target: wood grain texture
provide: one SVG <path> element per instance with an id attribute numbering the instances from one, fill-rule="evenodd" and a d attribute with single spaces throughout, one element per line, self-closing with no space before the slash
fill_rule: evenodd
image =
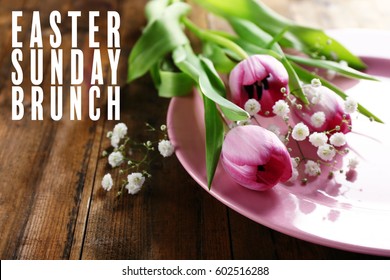
<path id="1" fill-rule="evenodd" d="M 102 98 L 99 103 L 104 109 L 102 118 L 95 123 L 86 118 L 81 121 L 69 121 L 69 98 L 64 99 L 64 118 L 58 122 L 52 121 L 46 112 L 43 121 L 33 121 L 27 116 L 22 121 L 11 121 L 11 87 L 10 74 L 13 69 L 11 62 L 11 10 L 21 10 L 25 13 L 22 22 L 23 30 L 19 35 L 24 44 L 28 44 L 31 19 L 31 11 L 38 10 L 41 14 L 46 47 L 50 30 L 47 19 L 50 11 L 58 9 L 64 17 L 68 10 L 98 11 L 117 10 L 121 15 L 121 56 L 118 74 L 121 87 L 121 120 L 128 125 L 130 135 L 145 141 L 150 135 L 143 124 L 147 122 L 157 127 L 164 123 L 169 100 L 157 97 L 149 76 L 138 79 L 130 85 L 126 85 L 127 57 L 145 23 L 143 10 L 146 0 L 100 1 L 60 1 L 50 0 L 44 1 L 0 0 L 0 236 L 0 259 L 347 259 L 378 258 L 378 257 L 341 251 L 305 242 L 271 230 L 248 219 L 227 208 L 201 188 L 187 173 L 175 157 L 163 159 L 157 155 L 151 167 L 152 178 L 141 193 L 135 196 L 126 195 L 117 200 L 113 192 L 107 193 L 100 186 L 101 179 L 110 169 L 105 158 L 100 154 L 111 145 L 105 135 L 116 123 L 106 120 L 104 106 L 106 101 Z M 357 0 L 338 1 L 334 0 L 263 0 L 270 6 L 280 13 L 300 23 L 323 28 L 357 27 L 390 29 L 390 5 L 384 0 L 363 1 Z M 68 56 L 64 61 L 64 88 L 70 85 L 69 66 L 70 26 L 67 22 L 62 28 L 64 53 Z M 195 7 L 191 17 L 201 26 L 219 27 L 224 26 L 221 21 Z M 92 60 L 88 45 L 88 22 L 83 18 L 78 29 L 78 42 L 88 61 Z M 42 87 L 49 92 L 50 62 L 47 58 L 49 53 L 45 51 L 44 80 Z M 29 109 L 31 85 L 26 78 L 23 83 L 26 93 L 25 106 Z M 104 76 L 109 78 L 108 57 L 103 57 Z M 47 95 L 44 104 L 44 111 L 49 113 L 50 99 Z M 29 60 L 25 59 L 22 66 L 25 72 L 29 74 Z M 112 175 L 119 185 L 120 177 L 117 172 Z M 105 34 L 101 31 L 98 40 L 104 42 Z M 104 30 L 104 16 L 99 22 Z M 28 57 L 27 47 L 23 54 Z"/>

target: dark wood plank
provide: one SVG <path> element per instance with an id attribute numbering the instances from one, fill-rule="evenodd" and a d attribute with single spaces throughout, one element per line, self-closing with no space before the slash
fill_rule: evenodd
<path id="1" fill-rule="evenodd" d="M 48 33 L 44 31 L 48 26 L 48 12 L 54 10 L 67 10 L 68 2 L 46 1 L 44 6 L 41 1 L 28 1 L 23 8 L 25 15 L 23 26 L 27 32 L 21 35 L 28 47 L 29 35 L 29 14 L 34 10 L 39 10 L 41 14 L 44 39 L 44 80 L 42 87 L 45 93 L 43 121 L 31 121 L 28 107 L 30 97 L 28 75 L 24 80 L 26 114 L 24 119 L 20 121 L 10 121 L 11 104 L 10 97 L 10 84 L 6 85 L 1 92 L 2 105 L 1 116 L 1 137 L 0 152 L 2 161 L 1 175 L 5 178 L 0 185 L 2 205 L 1 210 L 2 225 L 1 230 L 1 257 L 5 259 L 65 259 L 69 258 L 73 237 L 75 223 L 79 209 L 80 197 L 84 187 L 85 177 L 89 162 L 93 142 L 95 138 L 96 123 L 85 119 L 81 121 L 69 121 L 69 98 L 64 98 L 64 118 L 58 122 L 50 120 L 49 111 L 50 106 L 49 85 Z M 67 96 L 66 86 L 69 86 L 69 60 L 65 55 L 64 62 L 64 85 L 64 96 Z M 64 54 L 68 55 L 70 46 L 70 33 L 64 33 L 63 44 Z M 27 53 L 22 66 L 26 73 L 29 73 L 29 63 Z M 80 33 L 80 45 L 85 41 Z M 11 68 L 8 64 L 8 73 L 11 73 Z M 9 53 L 3 54 L 9 58 Z"/>
<path id="2" fill-rule="evenodd" d="M 229 216 L 230 226 L 233 257 L 235 259 L 274 259 L 278 258 L 277 252 L 275 249 L 274 242 L 272 234 L 272 230 L 269 229 L 252 221 L 232 210 L 229 210 Z"/>

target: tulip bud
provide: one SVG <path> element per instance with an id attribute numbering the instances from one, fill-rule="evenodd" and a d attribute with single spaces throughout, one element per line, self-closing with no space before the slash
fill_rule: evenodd
<path id="1" fill-rule="evenodd" d="M 289 152 L 286 147 L 275 134 L 259 126 L 251 125 L 246 126 L 238 126 L 229 131 L 224 141 L 221 156 L 222 162 L 225 169 L 237 183 L 250 189 L 261 191 L 269 189 L 276 185 L 279 182 L 286 182 L 292 175 L 292 165 Z"/>
<path id="2" fill-rule="evenodd" d="M 254 55 L 237 64 L 235 68 L 231 71 L 229 79 L 229 85 L 231 92 L 232 101 L 243 109 L 248 99 L 257 99 L 261 106 L 261 110 L 259 114 L 269 117 L 274 116 L 273 110 L 272 108 L 277 101 L 285 98 L 285 95 L 288 88 L 288 73 L 282 64 L 278 60 L 271 56 L 265 55 Z"/>
<path id="3" fill-rule="evenodd" d="M 311 132 L 322 132 L 331 131 L 331 133 L 339 132 L 346 133 L 350 132 L 351 120 L 350 115 L 345 112 L 343 100 L 334 92 L 325 86 L 314 87 L 310 85 L 305 85 L 303 89 L 310 103 L 309 105 L 302 105 L 302 109 L 292 108 L 292 114 L 293 118 L 297 123 L 302 122 L 308 126 Z M 299 100 L 297 104 L 301 104 Z"/>

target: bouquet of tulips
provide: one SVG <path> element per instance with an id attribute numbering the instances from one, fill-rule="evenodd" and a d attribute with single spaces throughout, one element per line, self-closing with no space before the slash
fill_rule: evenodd
<path id="1" fill-rule="evenodd" d="M 329 81 L 309 70 L 309 67 L 325 69 L 328 73 L 341 75 L 352 78 L 374 80 L 374 78 L 360 71 L 365 68 L 364 63 L 339 43 L 320 30 L 297 25 L 275 13 L 258 0 L 193 0 L 208 11 L 225 18 L 234 30 L 234 34 L 216 30 L 201 29 L 188 18 L 192 6 L 184 1 L 166 0 L 151 0 L 145 8 L 148 22 L 141 36 L 134 46 L 129 57 L 128 82 L 149 72 L 161 97 L 175 97 L 189 95 L 195 87 L 202 98 L 204 107 L 207 182 L 210 188 L 217 165 L 220 159 L 226 171 L 241 185 L 254 190 L 266 190 L 281 182 L 301 180 L 302 184 L 327 170 L 329 177 L 338 168 L 337 159 L 349 153 L 345 136 L 352 128 L 352 114 L 358 112 L 375 121 L 382 121 Z M 203 47 L 201 53 L 195 53 L 185 32 L 191 32 L 201 40 Z M 353 173 L 358 161 L 352 157 L 349 163 L 349 174 Z M 225 84 L 220 74 L 227 74 L 229 78 Z"/>

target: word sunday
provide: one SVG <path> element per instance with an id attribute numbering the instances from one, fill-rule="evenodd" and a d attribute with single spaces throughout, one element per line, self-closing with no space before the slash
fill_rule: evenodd
<path id="1" fill-rule="evenodd" d="M 49 36 L 50 52 L 44 56 L 44 47 L 42 35 L 41 20 L 39 11 L 33 11 L 31 17 L 31 33 L 26 32 L 29 45 L 24 47 L 25 42 L 20 41 L 23 32 L 21 23 L 23 16 L 23 11 L 12 11 L 12 48 L 11 59 L 14 70 L 11 74 L 12 88 L 12 120 L 22 120 L 25 112 L 24 103 L 26 86 L 22 86 L 25 76 L 28 76 L 28 67 L 23 66 L 23 49 L 28 51 L 30 63 L 29 76 L 31 88 L 31 120 L 43 120 L 43 113 L 44 91 L 42 87 L 44 76 L 44 58 L 49 57 L 50 61 L 50 117 L 56 121 L 61 120 L 63 116 L 64 82 L 64 71 L 62 43 L 63 39 L 60 29 L 62 22 L 60 11 L 52 11 L 49 16 L 49 23 L 52 31 Z M 101 89 L 106 86 L 107 98 L 107 116 L 108 120 L 120 120 L 120 88 L 117 81 L 117 73 L 120 55 L 120 16 L 117 11 L 107 11 L 107 45 L 103 48 L 107 54 L 110 67 L 110 78 L 104 83 L 102 60 L 101 43 L 95 39 L 100 27 L 95 23 L 101 14 L 97 11 L 89 11 L 88 16 L 89 27 L 88 31 L 89 47 L 88 52 L 92 52 L 92 63 L 84 63 L 84 52 L 78 48 L 78 21 L 82 15 L 80 11 L 68 11 L 66 20 L 70 21 L 71 33 L 70 66 L 67 70 L 70 78 L 66 83 L 69 87 L 66 93 L 69 97 L 70 110 L 69 115 L 70 120 L 82 120 L 82 100 L 88 100 L 89 118 L 94 121 L 100 118 L 100 108 L 96 107 L 97 99 L 101 98 Z M 82 84 L 88 85 L 88 98 L 82 97 Z"/>

